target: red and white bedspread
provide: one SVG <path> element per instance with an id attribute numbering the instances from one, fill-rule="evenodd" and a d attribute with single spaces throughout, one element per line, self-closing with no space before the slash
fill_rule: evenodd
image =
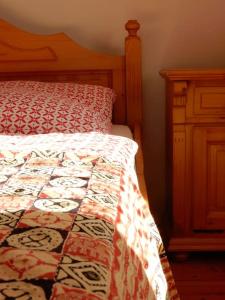
<path id="1" fill-rule="evenodd" d="M 171 272 L 165 255 L 157 228 L 146 204 L 139 193 L 133 167 L 137 144 L 126 138 L 96 133 L 54 134 L 27 136 L 0 136 L 0 299 L 40 300 L 45 299 L 87 299 L 91 300 L 110 299 L 178 299 Z"/>

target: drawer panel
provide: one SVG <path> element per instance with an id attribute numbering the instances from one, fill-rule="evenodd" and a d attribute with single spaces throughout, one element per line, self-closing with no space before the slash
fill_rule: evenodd
<path id="1" fill-rule="evenodd" d="M 225 117 L 225 87 L 196 87 L 194 90 L 193 101 L 194 99 L 193 108 L 193 114 L 196 115 L 211 116 L 224 115 Z"/>

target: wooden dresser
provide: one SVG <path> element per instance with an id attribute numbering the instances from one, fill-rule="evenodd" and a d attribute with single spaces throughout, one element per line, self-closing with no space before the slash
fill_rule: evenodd
<path id="1" fill-rule="evenodd" d="M 202 70 L 194 69 L 192 70 L 163 70 L 159 73 L 165 78 L 166 82 L 167 98 L 166 102 L 167 108 L 167 178 L 169 185 L 169 189 L 168 193 L 170 197 L 172 221 L 172 231 L 170 235 L 168 250 L 176 253 L 178 258 L 184 258 L 191 251 L 225 251 L 225 69 L 211 69 Z"/>

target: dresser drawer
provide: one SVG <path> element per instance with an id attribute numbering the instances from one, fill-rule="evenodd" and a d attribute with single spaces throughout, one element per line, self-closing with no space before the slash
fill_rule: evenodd
<path id="1" fill-rule="evenodd" d="M 210 119 L 214 119 L 222 121 L 225 121 L 225 86 L 202 86 L 197 85 L 197 86 L 193 83 L 189 91 L 187 99 L 186 113 L 187 119 L 192 118 L 200 118 L 207 119 L 208 122 Z"/>

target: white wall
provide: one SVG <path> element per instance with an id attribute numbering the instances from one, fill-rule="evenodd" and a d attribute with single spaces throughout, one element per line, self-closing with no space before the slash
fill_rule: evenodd
<path id="1" fill-rule="evenodd" d="M 104 0 L 14 0 L 0 0 L 0 17 L 26 30 L 38 33 L 51 33 L 63 31 L 85 46 L 111 53 L 117 52 L 122 54 L 123 44 L 123 39 L 125 35 L 124 24 L 129 19 L 138 19 L 142 26 L 140 34 L 143 42 L 144 117 L 145 157 L 146 177 L 151 197 L 151 205 L 157 220 L 162 221 L 166 213 L 165 205 L 167 199 L 165 189 L 165 122 L 164 114 L 165 110 L 164 83 L 158 74 L 160 68 L 175 67 L 225 67 L 225 0 L 116 0 L 112 1 Z"/>

